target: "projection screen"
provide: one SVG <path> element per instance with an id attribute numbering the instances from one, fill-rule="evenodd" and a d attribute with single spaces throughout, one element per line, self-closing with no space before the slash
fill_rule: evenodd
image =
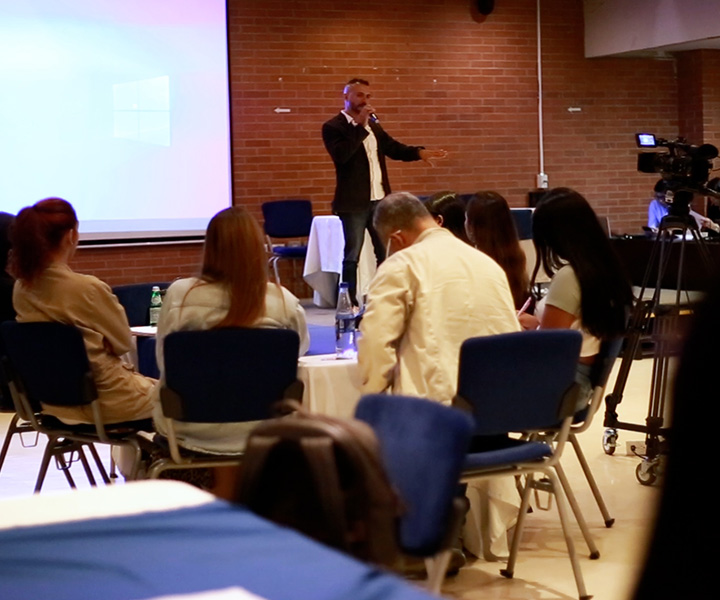
<path id="1" fill-rule="evenodd" d="M 78 212 L 82 240 L 122 240 L 155 239 L 202 235 L 211 216 L 231 204 L 231 179 L 226 0 L 25 0 L 4 4 L 0 24 L 0 210 L 13 213 L 45 197 L 56 196 L 70 201 Z"/>

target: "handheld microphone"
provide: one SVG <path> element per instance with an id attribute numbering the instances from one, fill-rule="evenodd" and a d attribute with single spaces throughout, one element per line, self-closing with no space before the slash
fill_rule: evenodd
<path id="1" fill-rule="evenodd" d="M 370 113 L 369 118 L 371 122 L 380 124 L 379 123 L 379 120 L 376 114 L 374 113 Z"/>

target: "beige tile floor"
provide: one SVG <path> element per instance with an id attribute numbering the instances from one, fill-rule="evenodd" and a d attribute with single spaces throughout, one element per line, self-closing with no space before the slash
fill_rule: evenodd
<path id="1" fill-rule="evenodd" d="M 632 588 L 642 563 L 645 541 L 652 524 L 654 508 L 660 492 L 660 488 L 640 486 L 633 475 L 639 459 L 625 455 L 625 443 L 630 440 L 643 440 L 642 436 L 628 432 L 620 432 L 621 446 L 613 457 L 605 455 L 601 446 L 602 414 L 582 437 L 582 444 L 616 523 L 611 529 L 606 529 L 571 451 L 563 457 L 564 464 L 601 553 L 601 559 L 590 561 L 578 531 L 575 536 L 576 546 L 581 552 L 581 563 L 588 591 L 597 600 L 622 600 L 631 598 Z M 478 560 L 470 562 L 456 577 L 446 581 L 442 593 L 448 597 L 466 600 L 519 599 L 567 599 L 576 597 L 576 591 L 554 507 L 550 512 L 535 511 L 529 516 L 514 579 L 506 580 L 497 573 L 502 564 Z M 23 448 L 16 438 L 12 443 L 9 455 L 0 474 L 0 498 L 31 496 L 44 441 L 34 448 Z M 648 359 L 634 362 L 620 411 L 622 421 L 643 423 L 647 411 L 649 383 L 652 363 Z M 67 490 L 67 484 L 63 476 L 52 467 L 42 491 Z M 78 487 L 88 487 L 79 464 L 73 468 Z M 0 418 L 0 430 L 4 435 L 10 416 L 2 414 Z"/>

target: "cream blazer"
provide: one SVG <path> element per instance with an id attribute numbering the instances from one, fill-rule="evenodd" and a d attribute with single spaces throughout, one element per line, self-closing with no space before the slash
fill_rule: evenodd
<path id="1" fill-rule="evenodd" d="M 54 321 L 73 325 L 79 328 L 82 334 L 96 386 L 103 422 L 110 423 L 149 418 L 152 410 L 151 393 L 155 380 L 136 373 L 131 365 L 123 361 L 122 356 L 131 350 L 133 343 L 125 311 L 107 284 L 93 276 L 75 273 L 65 264 L 52 264 L 30 285 L 21 281 L 16 281 L 13 292 L 13 301 L 19 322 Z M 89 408 L 55 407 L 44 407 L 45 412 L 70 422 L 92 422 L 92 414 Z"/>
<path id="2" fill-rule="evenodd" d="M 380 265 L 369 289 L 367 309 L 361 324 L 358 359 L 363 377 L 363 393 L 376 393 L 391 389 L 392 393 L 423 397 L 449 404 L 456 392 L 460 346 L 464 340 L 472 337 L 519 331 L 520 327 L 505 273 L 491 258 L 458 239 L 446 229 L 434 227 L 423 232 L 411 246 L 395 253 Z"/>

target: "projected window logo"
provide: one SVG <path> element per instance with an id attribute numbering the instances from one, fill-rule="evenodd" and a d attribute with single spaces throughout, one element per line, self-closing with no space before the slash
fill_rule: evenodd
<path id="1" fill-rule="evenodd" d="M 170 146 L 169 76 L 163 76 L 154 78 L 123 83 L 113 85 L 114 137 L 132 140 L 157 145 Z"/>

